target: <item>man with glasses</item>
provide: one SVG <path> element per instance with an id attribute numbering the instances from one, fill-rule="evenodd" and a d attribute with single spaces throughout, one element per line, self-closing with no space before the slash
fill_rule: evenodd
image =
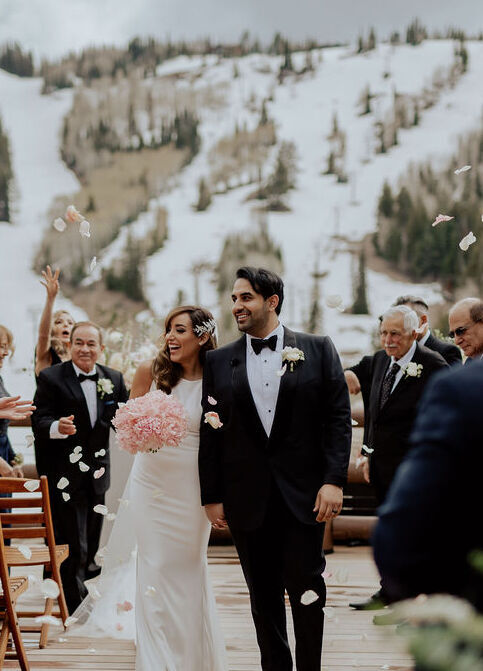
<path id="1" fill-rule="evenodd" d="M 461 348 L 468 360 L 478 360 L 483 358 L 483 302 L 478 298 L 465 298 L 456 303 L 451 309 L 449 313 L 449 326 L 450 330 L 449 334 L 454 340 L 456 345 Z"/>
<path id="2" fill-rule="evenodd" d="M 419 326 L 417 334 L 417 340 L 420 346 L 424 346 L 441 354 L 449 365 L 462 364 L 461 350 L 455 345 L 443 341 L 436 337 L 431 333 L 428 314 L 429 310 L 428 304 L 420 297 L 412 295 L 404 295 L 398 297 L 394 303 L 393 306 L 406 305 L 415 311 L 419 319 Z"/>

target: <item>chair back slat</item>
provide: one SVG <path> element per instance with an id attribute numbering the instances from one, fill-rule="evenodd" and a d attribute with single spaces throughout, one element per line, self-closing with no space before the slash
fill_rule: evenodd
<path id="1" fill-rule="evenodd" d="M 12 478 L 2 477 L 0 480 L 0 494 L 9 493 L 21 493 L 25 494 L 29 491 L 24 486 L 26 482 L 33 481 L 33 479 L 23 478 Z M 33 493 L 40 493 L 40 483 L 37 479 L 35 482 L 39 482 L 39 486 Z"/>
<path id="2" fill-rule="evenodd" d="M 0 516 L 0 520 L 2 525 L 11 525 L 9 526 L 22 525 L 24 526 L 29 525 L 44 525 L 45 521 L 45 517 L 44 513 L 2 513 Z"/>
<path id="3" fill-rule="evenodd" d="M 37 509 L 42 507 L 42 496 L 36 496 L 34 497 L 26 497 L 0 498 L 0 511 L 4 509 L 19 508 L 37 508 Z M 0 478 L 1 483 L 2 478 Z"/>
<path id="4" fill-rule="evenodd" d="M 21 527 L 7 528 L 3 527 L 3 534 L 4 538 L 26 539 L 29 538 L 46 538 L 47 536 L 46 527 Z"/>

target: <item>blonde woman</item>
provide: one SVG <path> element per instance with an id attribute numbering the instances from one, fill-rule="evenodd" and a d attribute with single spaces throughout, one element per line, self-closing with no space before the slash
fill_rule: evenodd
<path id="1" fill-rule="evenodd" d="M 2 418 L 2 414 L 0 414 L 0 476 L 5 477 L 23 477 L 23 473 L 20 465 L 17 461 L 17 456 L 12 447 L 8 437 L 8 432 L 9 418 Z M 4 360 L 9 356 L 12 356 L 15 349 L 13 339 L 13 333 L 6 327 L 0 324 L 0 372 L 3 367 Z M 10 396 L 4 385 L 2 376 L 0 374 L 0 398 L 7 398 Z M 9 403 L 5 400 L 2 404 L 2 406 Z"/>

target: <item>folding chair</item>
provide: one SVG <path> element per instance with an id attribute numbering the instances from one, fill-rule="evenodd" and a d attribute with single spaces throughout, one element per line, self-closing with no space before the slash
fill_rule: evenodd
<path id="1" fill-rule="evenodd" d="M 53 528 L 47 478 L 42 475 L 33 497 L 24 486 L 28 480 L 16 478 L 0 478 L 0 494 L 6 493 L 21 494 L 13 498 L 0 498 L 0 511 L 12 508 L 35 509 L 35 511 L 1 513 L 0 515 L 4 538 L 16 539 L 45 538 L 45 544 L 29 546 L 31 555 L 28 559 L 17 547 L 5 547 L 6 563 L 10 567 L 42 565 L 44 569 L 44 577 L 52 578 L 57 584 L 60 590 L 57 599 L 60 612 L 53 613 L 54 598 L 46 597 L 44 611 L 18 612 L 19 618 L 33 618 L 44 615 L 60 616 L 64 625 L 69 615 L 65 599 L 60 572 L 60 565 L 68 557 L 69 551 L 68 545 L 56 545 Z M 49 626 L 48 622 L 36 626 L 22 627 L 26 631 L 40 631 L 39 647 L 43 648 L 47 645 Z"/>
<path id="2" fill-rule="evenodd" d="M 10 634 L 12 637 L 16 653 L 12 652 L 9 656 L 13 654 L 18 661 L 22 671 L 29 671 L 30 667 L 26 655 L 18 622 L 18 617 L 15 606 L 17 598 L 28 588 L 28 579 L 25 577 L 17 577 L 13 578 L 9 577 L 9 569 L 5 554 L 4 540 L 1 525 L 0 526 L 0 581 L 1 586 L 0 595 L 0 621 L 2 625 L 0 632 L 0 669 L 2 669 L 7 650 Z"/>

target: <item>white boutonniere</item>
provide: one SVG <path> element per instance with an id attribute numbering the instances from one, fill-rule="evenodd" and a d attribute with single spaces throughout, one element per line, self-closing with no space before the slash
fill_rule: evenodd
<path id="1" fill-rule="evenodd" d="M 422 364 L 418 364 L 412 361 L 407 364 L 407 365 L 404 370 L 405 377 L 420 377 L 423 369 L 423 365 Z"/>
<path id="2" fill-rule="evenodd" d="M 293 368 L 295 363 L 305 360 L 305 356 L 303 351 L 295 347 L 287 346 L 282 349 L 282 363 L 288 364 L 290 367 L 290 371 L 293 372 Z"/>
<path id="3" fill-rule="evenodd" d="M 214 429 L 222 428 L 223 424 L 220 420 L 218 413 L 213 411 L 209 411 L 211 412 L 206 412 L 204 415 L 204 423 L 207 423 Z"/>
<path id="4" fill-rule="evenodd" d="M 99 378 L 97 382 L 97 390 L 102 400 L 106 394 L 110 394 L 114 391 L 114 386 L 111 380 L 107 378 Z"/>

